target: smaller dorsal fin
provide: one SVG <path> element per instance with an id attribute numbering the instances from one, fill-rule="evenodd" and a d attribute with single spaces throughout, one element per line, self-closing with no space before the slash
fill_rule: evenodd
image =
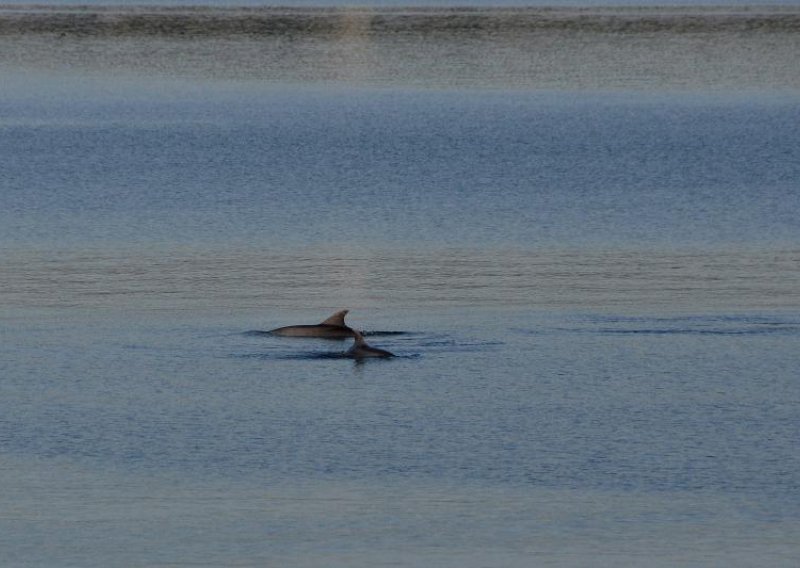
<path id="1" fill-rule="evenodd" d="M 320 325 L 328 325 L 335 326 L 346 327 L 344 319 L 349 310 L 345 309 L 337 312 L 323 321 L 322 321 Z"/>
<path id="2" fill-rule="evenodd" d="M 363 337 L 362 333 L 357 330 L 353 329 L 354 339 L 354 346 L 363 346 L 367 345 L 366 342 Z"/>

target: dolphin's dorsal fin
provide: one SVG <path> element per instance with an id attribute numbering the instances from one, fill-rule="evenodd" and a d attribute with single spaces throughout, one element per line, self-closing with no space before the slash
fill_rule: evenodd
<path id="1" fill-rule="evenodd" d="M 354 346 L 367 346 L 366 342 L 363 337 L 362 333 L 357 330 L 353 329 L 354 339 Z"/>
<path id="2" fill-rule="evenodd" d="M 335 326 L 346 327 L 344 319 L 349 310 L 345 309 L 337 312 L 328 318 L 322 321 L 320 325 L 328 325 Z"/>

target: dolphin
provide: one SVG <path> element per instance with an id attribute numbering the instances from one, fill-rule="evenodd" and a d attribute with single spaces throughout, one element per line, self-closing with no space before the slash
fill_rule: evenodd
<path id="1" fill-rule="evenodd" d="M 342 339 L 354 336 L 355 331 L 345 324 L 344 319 L 349 310 L 345 309 L 337 312 L 320 323 L 315 325 L 296 325 L 277 328 L 270 331 L 273 335 L 296 337 L 308 337 L 338 339 Z"/>
<path id="2" fill-rule="evenodd" d="M 354 338 L 354 345 L 344 354 L 348 357 L 351 357 L 356 359 L 371 358 L 385 358 L 394 357 L 395 355 L 388 351 L 370 346 L 365 341 L 362 334 L 356 330 L 352 330 Z"/>

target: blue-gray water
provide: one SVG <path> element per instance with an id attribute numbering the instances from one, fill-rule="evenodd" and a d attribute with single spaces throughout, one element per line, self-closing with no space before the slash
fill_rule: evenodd
<path id="1" fill-rule="evenodd" d="M 800 551 L 800 120 L 800 10 L 738 6 L 734 8 L 402 10 L 0 8 L 0 564 L 7 566 L 796 566 Z M 370 341 L 398 357 L 358 363 L 340 356 L 350 342 L 278 338 L 261 332 L 285 324 L 318 322 L 342 307 Z"/>

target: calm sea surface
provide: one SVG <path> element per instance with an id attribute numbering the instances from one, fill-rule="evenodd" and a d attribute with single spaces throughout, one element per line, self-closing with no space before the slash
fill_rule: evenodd
<path id="1" fill-rule="evenodd" d="M 800 548 L 800 166 L 800 9 L 796 5 L 662 8 L 594 6 L 537 8 L 392 8 L 0 7 L 0 563 L 4 566 L 285 566 L 290 567 L 797 566 Z M 293 323 L 316 323 L 342 307 L 371 344 L 393 351 L 397 358 L 357 363 L 341 356 L 351 342 L 271 337 L 262 331 Z"/>

